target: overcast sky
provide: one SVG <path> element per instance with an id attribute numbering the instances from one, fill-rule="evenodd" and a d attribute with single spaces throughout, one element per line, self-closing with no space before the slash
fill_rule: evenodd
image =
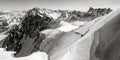
<path id="1" fill-rule="evenodd" d="M 107 7 L 115 8 L 119 8 L 120 6 L 120 0 L 0 0 L 0 9 L 3 10 L 19 10 L 30 9 L 34 7 L 44 8 L 57 9 L 63 9 L 67 10 L 65 9 L 76 10 L 86 10 L 90 7 L 96 7 L 94 8 L 100 7 L 104 7 L 102 8 L 106 7 L 109 8 Z"/>

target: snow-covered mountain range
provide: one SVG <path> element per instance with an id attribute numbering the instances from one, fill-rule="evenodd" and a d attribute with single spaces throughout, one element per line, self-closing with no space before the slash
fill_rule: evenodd
<path id="1" fill-rule="evenodd" d="M 97 8 L 95 9 L 91 7 L 87 12 L 76 11 L 60 10 L 54 10 L 42 8 L 42 9 L 36 7 L 26 11 L 18 11 L 4 12 L 0 12 L 0 38 L 1 36 L 0 43 L 0 47 L 4 48 L 7 51 L 12 51 L 16 52 L 12 55 L 15 57 L 23 57 L 31 55 L 31 54 L 39 51 L 48 53 L 49 58 L 47 59 L 50 59 L 55 60 L 56 58 L 59 59 L 63 54 L 64 56 L 63 50 L 65 53 L 76 40 L 78 38 L 80 38 L 86 35 L 91 27 L 103 17 L 110 13 L 112 10 L 109 8 Z M 86 29 L 81 33 L 77 32 L 81 27 L 85 27 L 82 29 Z M 56 55 L 60 55 L 59 57 Z M 63 52 L 60 54 L 58 53 Z M 68 41 L 71 40 L 70 42 Z M 65 43 L 68 42 L 70 43 Z M 67 49 L 63 49 L 64 48 L 65 48 Z M 91 23 L 92 21 L 92 25 Z M 87 28 L 86 26 L 87 24 Z M 75 36 L 76 38 L 74 38 Z M 77 34 L 79 35 L 76 35 Z"/>

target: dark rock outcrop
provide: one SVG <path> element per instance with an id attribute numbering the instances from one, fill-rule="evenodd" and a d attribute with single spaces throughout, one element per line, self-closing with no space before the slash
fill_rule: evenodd
<path id="1" fill-rule="evenodd" d="M 60 17 L 58 17 L 66 21 L 70 22 L 77 21 L 75 20 L 80 21 L 90 21 L 98 17 L 100 17 L 108 14 L 113 10 L 109 8 L 92 8 L 91 6 L 87 12 L 83 12 L 74 10 L 75 11 L 70 11 L 62 10 L 64 11 L 60 10 L 61 14 L 62 13 Z"/>
<path id="2" fill-rule="evenodd" d="M 15 25 L 10 29 L 8 37 L 6 38 L 2 46 L 4 49 L 5 47 L 7 51 L 13 51 L 17 52 L 15 54 L 16 57 L 24 56 L 28 56 L 27 55 L 31 54 L 31 53 L 36 51 L 39 50 L 39 46 L 42 41 L 45 37 L 46 36 L 39 31 L 41 31 L 45 29 L 50 28 L 48 25 L 52 23 L 54 20 L 53 20 L 45 14 L 41 14 L 39 11 L 39 8 L 34 8 L 28 11 L 27 12 L 25 16 L 24 18 L 23 16 L 21 23 L 19 25 Z"/>

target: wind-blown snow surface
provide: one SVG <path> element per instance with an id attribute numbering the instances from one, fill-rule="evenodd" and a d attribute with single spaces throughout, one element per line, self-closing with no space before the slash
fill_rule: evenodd
<path id="1" fill-rule="evenodd" d="M 80 26 L 75 26 L 63 21 L 60 22 L 61 27 L 57 28 L 57 29 L 61 31 L 68 32 L 78 28 Z"/>
<path id="2" fill-rule="evenodd" d="M 73 30 L 78 28 L 80 26 L 75 26 L 67 22 L 62 21 L 59 23 L 60 27 L 58 27 L 55 29 L 47 29 L 41 32 L 45 34 L 46 34 L 47 38 L 53 38 L 58 34 L 61 32 L 69 32 Z"/>
<path id="3" fill-rule="evenodd" d="M 50 37 L 51 38 L 50 36 L 52 35 L 56 35 L 57 33 L 61 31 L 62 32 L 69 32 L 73 30 L 78 28 L 80 26 L 76 26 L 71 24 L 67 22 L 62 21 L 59 23 L 60 27 L 58 27 L 55 29 L 47 29 L 41 32 L 47 35 L 46 36 Z M 84 23 L 80 24 L 83 25 L 83 24 Z"/>
<path id="4" fill-rule="evenodd" d="M 21 57 L 17 58 L 13 57 L 13 53 L 16 53 L 14 52 L 10 52 L 6 51 L 2 48 L 0 48 L 0 59 L 5 60 L 48 60 L 48 55 L 46 53 L 42 52 L 36 52 L 26 57 Z"/>
<path id="5" fill-rule="evenodd" d="M 48 14 L 52 17 L 53 17 L 54 20 L 58 18 L 61 14 L 59 13 L 50 13 L 52 14 Z"/>
<path id="6" fill-rule="evenodd" d="M 75 26 L 79 26 L 83 25 L 87 23 L 87 21 L 77 21 L 69 23 Z"/>

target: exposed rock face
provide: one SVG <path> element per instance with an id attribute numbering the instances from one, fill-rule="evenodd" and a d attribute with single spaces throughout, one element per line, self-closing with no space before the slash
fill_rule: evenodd
<path id="1" fill-rule="evenodd" d="M 38 8 L 34 8 L 31 10 L 27 11 L 26 15 L 22 20 L 22 22 L 18 25 L 14 25 L 10 31 L 8 32 L 10 33 L 6 39 L 5 40 L 2 47 L 6 48 L 7 51 L 10 51 L 11 50 L 16 52 L 15 56 L 17 57 L 24 56 L 28 55 L 35 51 L 39 50 L 39 46 L 42 41 L 45 37 L 45 35 L 39 32 L 45 29 L 49 28 L 49 27 L 48 25 L 52 22 L 54 22 L 51 18 L 44 14 L 42 14 L 40 13 Z"/>
<path id="2" fill-rule="evenodd" d="M 12 28 L 11 27 L 14 25 L 18 25 L 21 21 L 21 17 L 22 19 L 25 14 L 25 12 L 19 11 L 15 11 L 13 12 L 7 12 L 5 13 L 6 14 L 0 15 L 0 33 L 8 30 Z"/>
<path id="3" fill-rule="evenodd" d="M 75 11 L 70 11 L 62 10 L 64 11 L 60 10 L 61 14 L 62 13 L 60 17 L 58 17 L 66 21 L 70 22 L 77 21 L 75 20 L 80 21 L 90 21 L 98 17 L 100 17 L 106 15 L 112 11 L 112 9 L 108 8 L 94 8 L 90 7 L 90 8 L 87 12 L 83 12 L 74 10 Z"/>

